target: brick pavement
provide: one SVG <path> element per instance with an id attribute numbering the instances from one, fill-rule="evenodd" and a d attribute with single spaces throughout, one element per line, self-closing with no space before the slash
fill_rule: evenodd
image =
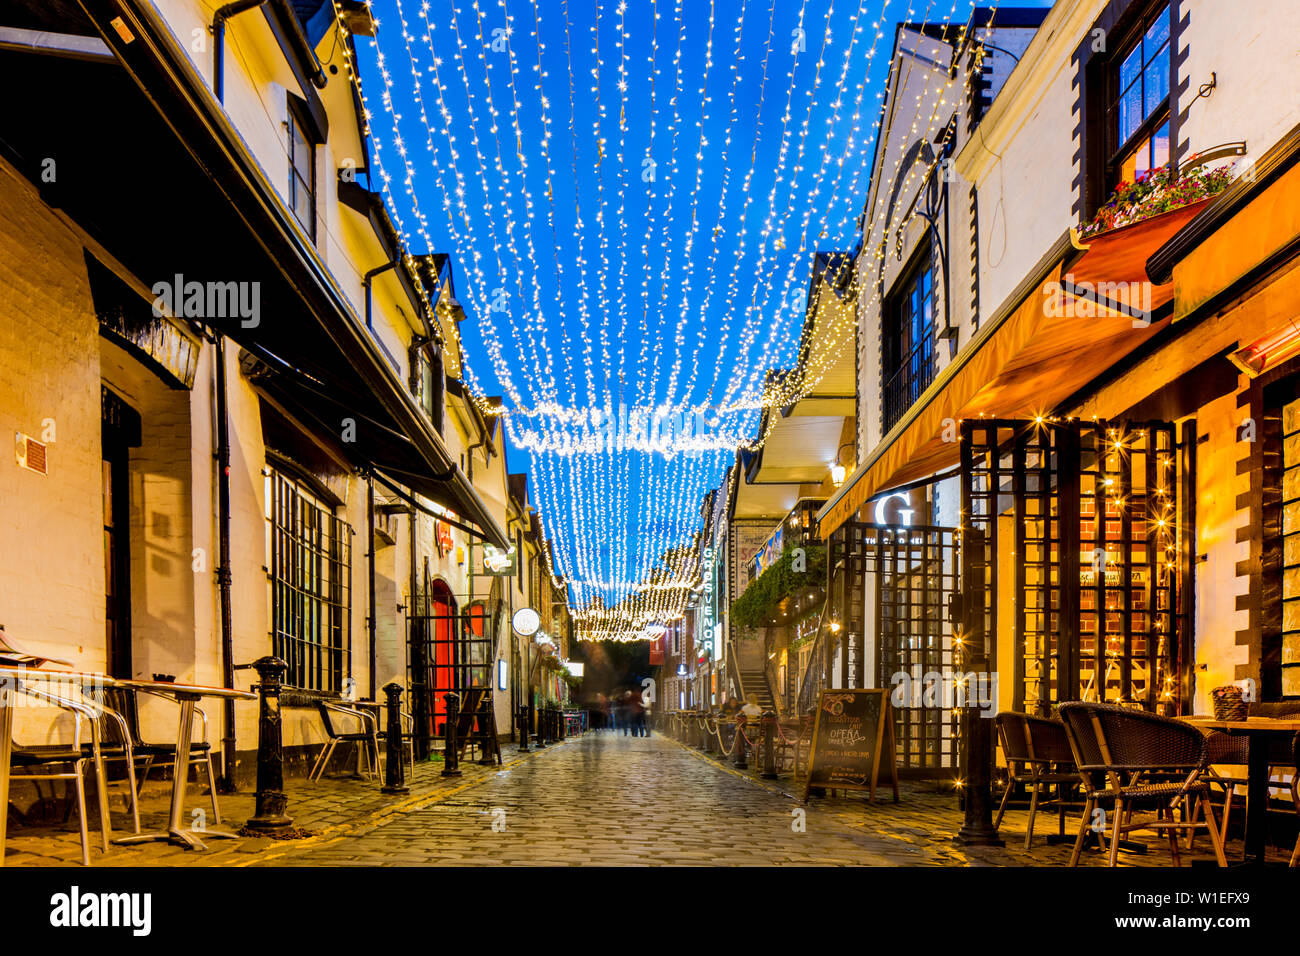
<path id="1" fill-rule="evenodd" d="M 109 866 L 384 865 L 789 865 L 1062 866 L 1068 861 L 1069 846 L 1049 847 L 1037 836 L 1032 852 L 1022 850 L 1026 811 L 1010 810 L 1001 828 L 1008 847 L 961 849 L 950 843 L 962 820 L 954 795 L 931 784 L 904 783 L 901 803 L 893 804 L 887 795 L 874 806 L 858 793 L 814 800 L 804 809 L 792 798 L 797 789 L 792 780 L 763 781 L 657 734 L 647 739 L 595 733 L 523 756 L 506 746 L 507 765 L 499 769 L 463 763 L 463 778 L 441 778 L 439 763 L 418 766 L 409 796 L 381 795 L 376 782 L 337 777 L 315 784 L 290 782 L 290 814 L 314 835 L 299 842 L 249 838 L 211 841 L 209 852 L 193 852 L 162 844 L 92 850 L 92 864 Z M 14 830 L 5 862 L 10 866 L 76 864 L 80 855 L 76 830 Z M 252 814 L 252 794 L 236 794 L 220 800 L 226 820 L 240 822 Z M 147 830 L 162 825 L 167 812 L 164 793 L 144 802 L 142 824 Z M 1121 854 L 1127 865 L 1168 866 L 1171 860 L 1163 844 L 1147 855 Z M 1048 811 L 1039 815 L 1038 835 L 1055 831 L 1055 816 Z M 186 812 L 208 806 L 202 793 L 190 792 Z M 1209 858 L 1208 840 L 1202 837 L 1196 858 Z M 1103 865 L 1100 854 L 1088 853 L 1084 865 Z M 114 813 L 118 833 L 125 832 L 127 817 Z"/>

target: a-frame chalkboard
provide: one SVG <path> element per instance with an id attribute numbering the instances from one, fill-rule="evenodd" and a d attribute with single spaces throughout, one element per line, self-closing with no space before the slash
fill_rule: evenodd
<path id="1" fill-rule="evenodd" d="M 892 785 L 895 803 L 899 800 L 893 722 L 890 706 L 890 691 L 883 689 L 839 689 L 821 691 L 814 722 L 808 768 L 802 799 L 806 802 L 811 788 L 867 790 L 873 803 L 882 767 Z"/>

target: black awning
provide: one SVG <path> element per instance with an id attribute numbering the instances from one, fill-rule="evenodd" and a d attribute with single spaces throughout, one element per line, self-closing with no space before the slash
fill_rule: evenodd
<path id="1" fill-rule="evenodd" d="M 389 479 L 438 504 L 481 529 L 479 536 L 497 546 L 508 547 L 508 539 L 461 471 L 452 463 L 442 470 L 431 469 L 408 436 L 356 411 L 361 403 L 346 382 L 323 380 L 295 367 L 257 345 L 244 349 L 239 361 L 246 376 L 258 390 L 315 433 L 330 436 L 330 444 L 360 468 L 372 468 Z"/>
<path id="2" fill-rule="evenodd" d="M 0 149 L 40 190 L 44 201 L 67 214 L 150 289 L 157 285 L 240 286 L 241 315 L 182 317 L 202 322 L 264 359 L 274 360 L 348 406 L 348 416 L 366 427 L 368 463 L 410 476 L 411 486 L 481 526 L 488 540 L 505 547 L 507 534 L 487 512 L 434 429 L 269 180 L 166 23 L 148 0 L 77 0 L 122 67 L 50 57 L 0 57 L 0 82 L 27 91 L 6 107 L 6 127 Z M 297 390 L 312 411 L 329 408 L 317 394 Z M 40 172 L 48 159 L 57 162 L 57 179 L 45 183 Z M 243 315 L 242 308 L 256 292 L 257 315 Z M 114 143 L 114 149 L 88 150 L 87 142 Z M 338 435 L 338 425 L 330 422 L 328 434 Z"/>

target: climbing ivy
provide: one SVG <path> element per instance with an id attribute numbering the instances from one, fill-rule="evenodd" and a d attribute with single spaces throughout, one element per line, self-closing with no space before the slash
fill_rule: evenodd
<path id="1" fill-rule="evenodd" d="M 756 628 L 768 623 L 781 601 L 803 588 L 825 585 L 827 558 L 825 546 L 808 546 L 803 548 L 790 548 L 783 551 L 779 559 L 750 584 L 733 603 L 731 609 L 732 620 L 744 628 Z M 801 549 L 804 553 L 805 568 L 802 572 L 793 570 L 794 555 Z"/>

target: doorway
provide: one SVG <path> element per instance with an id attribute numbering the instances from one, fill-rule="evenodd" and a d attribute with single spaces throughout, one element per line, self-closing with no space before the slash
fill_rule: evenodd
<path id="1" fill-rule="evenodd" d="M 110 677 L 132 678 L 130 554 L 130 449 L 141 445 L 141 420 L 139 414 L 115 393 L 101 386 L 101 479 L 103 530 L 103 555 L 105 574 L 105 668 Z"/>

